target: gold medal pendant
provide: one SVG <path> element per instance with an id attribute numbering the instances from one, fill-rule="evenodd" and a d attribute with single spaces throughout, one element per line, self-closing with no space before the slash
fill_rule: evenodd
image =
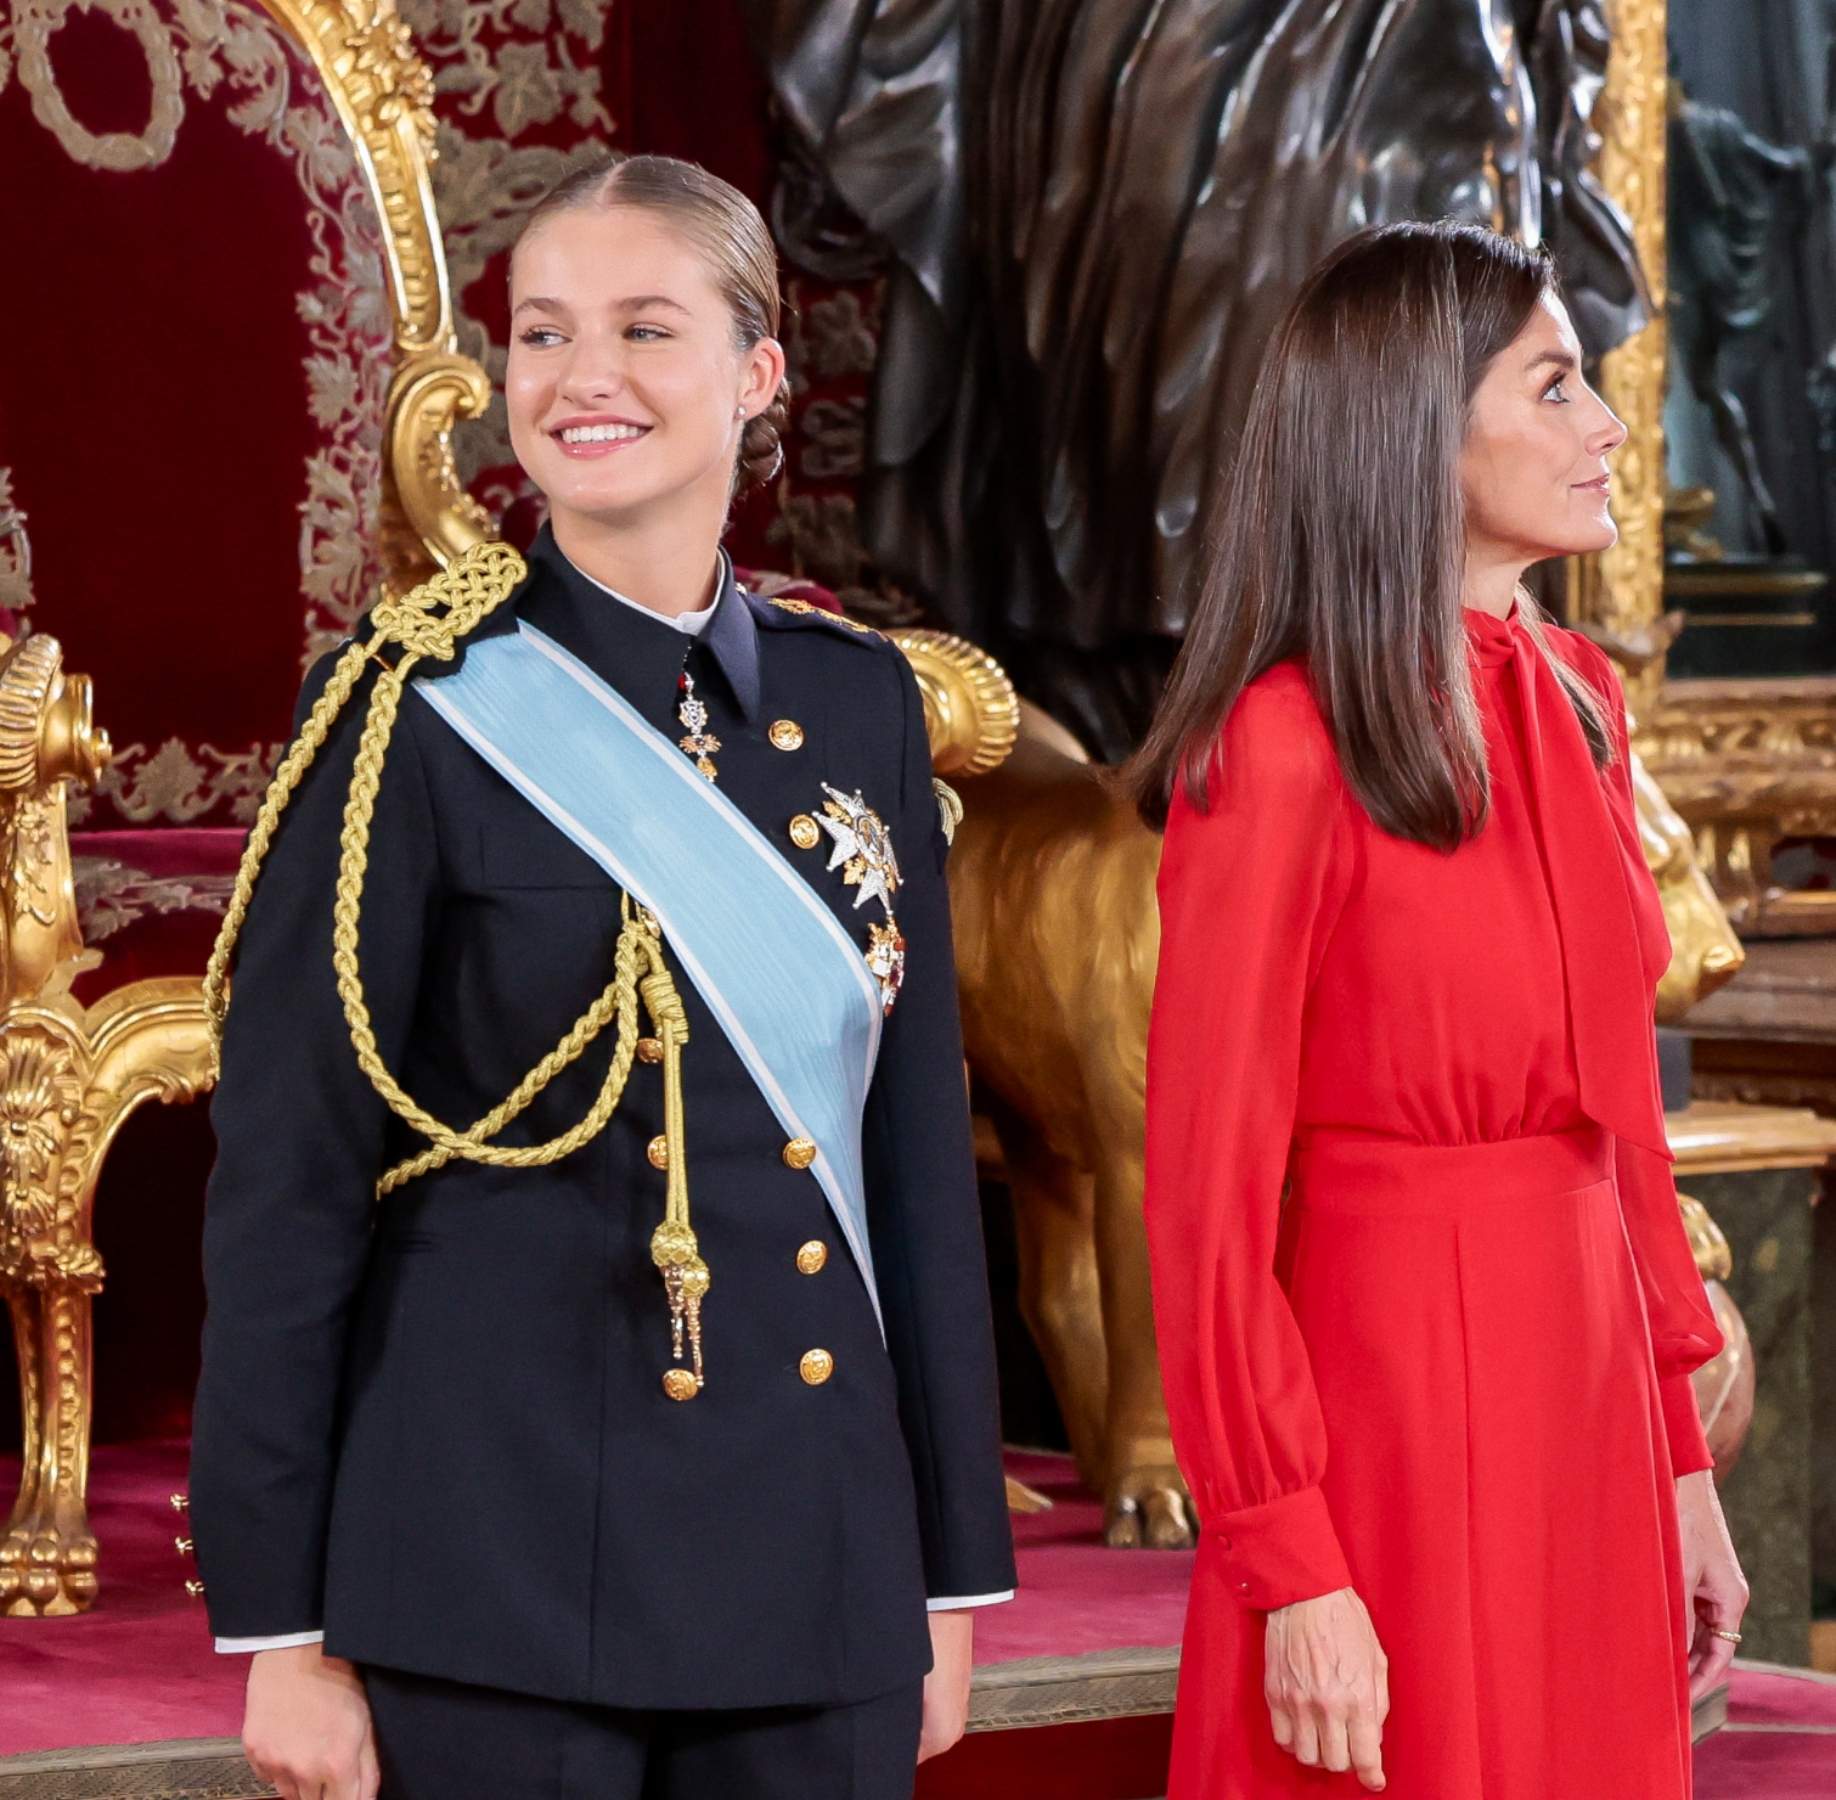
<path id="1" fill-rule="evenodd" d="M 717 781 L 717 769 L 712 757 L 722 748 L 720 740 L 707 732 L 709 716 L 706 706 L 697 696 L 692 678 L 685 668 L 679 677 L 678 689 L 682 697 L 678 709 L 678 717 L 687 734 L 679 742 L 679 747 L 694 759 L 699 773 L 711 783 Z"/>

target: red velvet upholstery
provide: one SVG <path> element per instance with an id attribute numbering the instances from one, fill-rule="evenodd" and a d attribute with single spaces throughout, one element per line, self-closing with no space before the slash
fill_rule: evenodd
<path id="1" fill-rule="evenodd" d="M 180 23 L 174 0 L 156 0 L 135 35 L 124 6 L 70 12 L 49 41 L 49 80 L 29 68 L 26 42 L 0 104 L 0 162 L 31 177 L 9 184 L 11 242 L 32 247 L 34 282 L 9 284 L 14 316 L 0 364 L 0 459 L 29 525 L 33 599 L 27 622 L 62 638 L 74 667 L 90 673 L 119 755 L 99 794 L 76 808 L 94 826 L 246 823 L 261 790 L 305 662 L 343 631 L 374 591 L 378 461 L 390 329 L 377 227 L 344 132 L 310 62 L 253 0 L 230 0 L 217 31 L 202 7 L 195 36 Z M 96 167 L 108 151 L 83 137 L 107 129 L 148 134 L 144 168 Z M 178 78 L 167 90 L 148 73 L 170 56 Z M 54 131 L 39 115 L 62 104 L 73 122 Z M 179 113 L 166 142 L 155 128 L 167 103 Z"/>

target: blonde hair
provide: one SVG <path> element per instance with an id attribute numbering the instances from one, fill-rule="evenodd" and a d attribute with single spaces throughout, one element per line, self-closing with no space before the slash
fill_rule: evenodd
<path id="1" fill-rule="evenodd" d="M 699 251 L 732 313 L 735 348 L 743 353 L 764 339 L 779 337 L 782 313 L 776 253 L 769 231 L 756 208 L 740 191 L 698 165 L 668 157 L 613 152 L 563 179 L 532 207 L 522 222 L 511 252 L 545 219 L 565 211 L 628 206 L 664 215 Z M 735 473 L 735 494 L 769 483 L 784 465 L 783 438 L 788 425 L 790 384 L 785 378 L 768 406 L 744 425 Z"/>

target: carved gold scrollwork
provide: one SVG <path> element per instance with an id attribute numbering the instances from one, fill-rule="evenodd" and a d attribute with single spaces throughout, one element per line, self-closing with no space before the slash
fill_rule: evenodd
<path id="1" fill-rule="evenodd" d="M 0 1544 L 0 1614 L 45 1617 L 84 1610 L 97 1595 L 96 1546 L 85 1519 L 91 1395 L 90 1304 L 105 1275 L 92 1232 L 94 1197 L 103 1160 L 122 1122 L 143 1101 L 186 1099 L 208 1084 L 211 1056 L 199 981 L 190 977 L 134 982 L 85 1007 L 68 992 L 74 975 L 100 958 L 83 947 L 65 819 L 66 789 L 95 781 L 108 762 L 108 740 L 95 728 L 88 679 L 64 673 L 58 641 L 41 633 L 10 647 L 0 665 L 0 857 L 4 857 L 4 959 L 0 963 L 0 1287 L 11 1312 L 20 1374 L 24 1436 L 21 1489 Z"/>
<path id="2" fill-rule="evenodd" d="M 981 775 L 999 767 L 1011 753 L 1019 733 L 1019 700 L 1010 677 L 990 655 L 954 634 L 926 629 L 898 629 L 887 633 L 912 663 L 922 697 L 935 774 L 940 777 Z"/>
<path id="3" fill-rule="evenodd" d="M 1665 455 L 1662 417 L 1666 378 L 1667 336 L 1665 317 L 1667 286 L 1666 182 L 1667 0 L 1613 0 L 1609 7 L 1612 47 L 1597 117 L 1603 134 L 1597 170 L 1604 190 L 1628 217 L 1651 298 L 1652 321 L 1603 359 L 1600 375 L 1602 394 L 1627 426 L 1628 438 L 1613 460 L 1613 512 L 1620 531 L 1617 544 L 1581 566 L 1575 619 L 1629 637 L 1658 618 L 1663 610 Z M 1628 679 L 1635 710 L 1647 708 L 1662 677 L 1662 657 Z"/>
<path id="4" fill-rule="evenodd" d="M 1773 879 L 1773 848 L 1782 837 L 1821 837 L 1836 833 L 1836 681 L 1818 677 L 1771 681 L 1695 680 L 1668 683 L 1637 734 L 1637 745 L 1649 769 L 1694 834 L 1698 854 L 1737 928 L 1745 935 L 1814 935 L 1836 929 L 1836 896 L 1822 890 L 1792 890 Z"/>
<path id="5" fill-rule="evenodd" d="M 395 308 L 395 338 L 400 352 L 452 348 L 452 315 L 438 222 L 427 172 L 434 155 L 433 80 L 392 0 L 262 0 L 268 11 L 286 28 L 312 60 L 354 145 L 385 228 L 385 247 Z"/>
<path id="6" fill-rule="evenodd" d="M 454 422 L 480 415 L 490 398 L 489 378 L 475 361 L 458 353 L 450 285 L 431 179 L 435 142 L 433 78 L 391 0 L 262 0 L 312 59 L 359 154 L 360 167 L 381 221 L 395 312 L 396 369 L 389 390 L 385 428 L 383 550 L 387 583 L 403 592 L 495 533 L 488 513 L 463 489 L 450 442 Z"/>
<path id="7" fill-rule="evenodd" d="M 64 676 L 58 640 L 40 633 L 8 648 L 0 662 L 0 852 L 5 868 L 5 910 L 0 919 L 0 994 L 7 998 L 46 990 L 66 968 L 65 981 L 74 975 L 82 951 L 64 815 L 65 781 L 93 782 L 107 765 L 110 753 L 107 737 L 94 728 L 90 683 L 85 676 Z"/>
<path id="8" fill-rule="evenodd" d="M 467 548 L 496 536 L 489 513 L 463 488 L 451 450 L 454 423 L 481 414 L 491 396 L 488 376 L 474 360 L 460 355 L 428 351 L 415 354 L 399 368 L 390 387 L 386 431 L 385 486 L 405 529 L 402 541 L 388 546 L 386 561 L 393 584 L 404 585 L 457 559 Z"/>
<path id="9" fill-rule="evenodd" d="M 21 1379 L 24 1431 L 22 1485 L 0 1545 L 0 1615 L 57 1617 L 85 1610 L 97 1596 L 97 1554 L 85 1517 L 92 1392 L 91 1300 L 103 1285 L 104 1269 L 93 1239 L 93 1199 L 104 1158 L 123 1121 L 145 1099 L 187 1099 L 209 1084 L 208 1039 L 198 981 L 186 977 L 132 983 L 87 1010 L 65 993 L 6 1009 L 0 1075 L 0 1286 L 11 1311 Z"/>

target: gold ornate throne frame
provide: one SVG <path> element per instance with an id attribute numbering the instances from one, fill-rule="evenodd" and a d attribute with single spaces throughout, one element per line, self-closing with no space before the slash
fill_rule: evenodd
<path id="1" fill-rule="evenodd" d="M 41 632 L 12 645 L 0 637 L 0 847 L 7 886 L 0 939 L 0 1284 L 12 1315 L 23 1399 L 22 1484 L 0 1543 L 0 1615 L 54 1616 L 86 1611 L 98 1595 L 97 1547 L 86 1516 L 93 1385 L 91 1306 L 105 1275 L 92 1233 L 96 1188 L 107 1152 L 126 1117 L 147 1099 L 186 1100 L 209 1088 L 215 1073 L 198 975 L 131 982 L 85 1007 L 68 989 L 102 957 L 82 944 L 66 819 L 68 788 L 94 784 L 111 756 L 107 736 L 94 727 L 89 679 L 65 672 L 59 642 Z M 451 447 L 454 424 L 482 412 L 491 388 L 484 368 L 460 352 L 431 172 L 435 153 L 434 82 L 392 0 L 260 0 L 313 64 L 348 136 L 379 221 L 393 318 L 393 368 L 383 422 L 381 545 L 384 587 L 402 592 L 493 533 L 492 519 L 460 483 Z M 976 648 L 942 633 L 913 630 L 893 634 L 918 673 L 938 775 L 976 775 L 1004 759 L 1016 736 L 1019 705 L 1004 671 Z"/>

